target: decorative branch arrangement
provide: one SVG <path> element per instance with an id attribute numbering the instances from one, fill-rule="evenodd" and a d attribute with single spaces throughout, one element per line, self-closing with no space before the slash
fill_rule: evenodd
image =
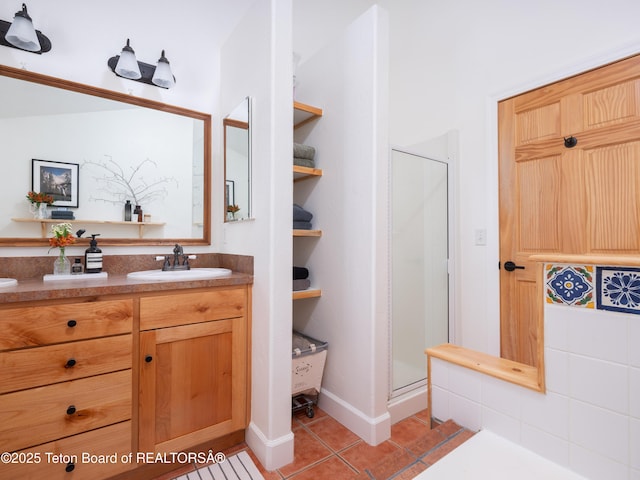
<path id="1" fill-rule="evenodd" d="M 85 161 L 81 166 L 90 165 L 96 166 L 107 172 L 104 177 L 92 177 L 101 186 L 98 190 L 107 193 L 112 198 L 90 197 L 91 200 L 101 201 L 116 204 L 122 204 L 128 199 L 132 199 L 134 205 L 147 205 L 157 198 L 165 197 L 168 193 L 167 184 L 174 183 L 178 188 L 178 181 L 172 177 L 162 177 L 156 178 L 148 182 L 142 174 L 142 170 L 145 165 L 150 164 L 157 170 L 157 164 L 151 160 L 147 158 L 134 167 L 130 167 L 130 172 L 127 172 L 107 154 L 108 160 L 100 162 L 92 161 Z"/>

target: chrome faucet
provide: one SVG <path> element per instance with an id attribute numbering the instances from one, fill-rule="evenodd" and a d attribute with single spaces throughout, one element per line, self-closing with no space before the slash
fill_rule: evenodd
<path id="1" fill-rule="evenodd" d="M 166 255 L 164 258 L 164 263 L 162 269 L 163 271 L 184 270 L 190 270 L 189 256 L 184 254 L 183 247 L 176 243 L 173 252 L 173 266 L 171 263 L 171 255 Z"/>

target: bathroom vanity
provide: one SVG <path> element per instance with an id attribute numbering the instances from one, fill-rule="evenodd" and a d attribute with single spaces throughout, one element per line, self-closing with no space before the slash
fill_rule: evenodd
<path id="1" fill-rule="evenodd" d="M 188 452 L 215 452 L 242 441 L 249 418 L 251 299 L 252 274 L 234 271 L 231 275 L 208 280 L 158 282 L 129 280 L 125 274 L 110 274 L 107 280 L 44 282 L 39 279 L 19 281 L 18 286 L 0 289 L 0 451 L 9 452 L 0 463 L 0 478 L 57 479 L 149 478 L 179 467 Z"/>

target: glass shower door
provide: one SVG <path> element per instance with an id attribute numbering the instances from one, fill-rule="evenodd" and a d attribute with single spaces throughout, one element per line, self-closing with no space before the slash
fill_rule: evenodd
<path id="1" fill-rule="evenodd" d="M 392 149 L 391 166 L 392 181 L 391 186 L 391 283 L 392 393 L 409 389 L 424 384 L 426 377 L 426 348 L 448 341 L 449 294 L 448 289 L 448 167 L 447 163 Z"/>

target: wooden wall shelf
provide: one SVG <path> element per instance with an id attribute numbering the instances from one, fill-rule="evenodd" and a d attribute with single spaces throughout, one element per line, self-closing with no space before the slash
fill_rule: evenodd
<path id="1" fill-rule="evenodd" d="M 322 291 L 319 289 L 307 289 L 309 290 L 293 291 L 292 296 L 293 300 L 297 300 L 311 298 L 317 298 L 322 296 Z"/>
<path id="2" fill-rule="evenodd" d="M 300 128 L 302 126 L 322 116 L 323 114 L 323 109 L 306 104 L 300 102 L 294 101 L 294 129 Z"/>
<path id="3" fill-rule="evenodd" d="M 322 169 L 313 168 L 296 165 L 293 165 L 294 182 L 305 180 L 311 178 L 319 177 L 323 175 Z"/>
<path id="4" fill-rule="evenodd" d="M 11 220 L 15 222 L 32 223 L 39 223 L 41 227 L 41 232 L 42 238 L 46 238 L 49 234 L 48 229 L 48 225 L 61 223 L 80 224 L 78 225 L 89 224 L 115 225 L 134 226 L 138 227 L 138 234 L 139 238 L 143 238 L 145 226 L 164 226 L 165 222 L 144 222 L 122 221 L 83 220 L 79 219 L 67 220 L 69 219 L 45 219 L 23 218 L 12 218 Z"/>
<path id="5" fill-rule="evenodd" d="M 294 229 L 293 232 L 293 236 L 296 237 L 318 237 L 322 236 L 322 231 L 320 230 L 314 230 L 298 229 Z"/>

